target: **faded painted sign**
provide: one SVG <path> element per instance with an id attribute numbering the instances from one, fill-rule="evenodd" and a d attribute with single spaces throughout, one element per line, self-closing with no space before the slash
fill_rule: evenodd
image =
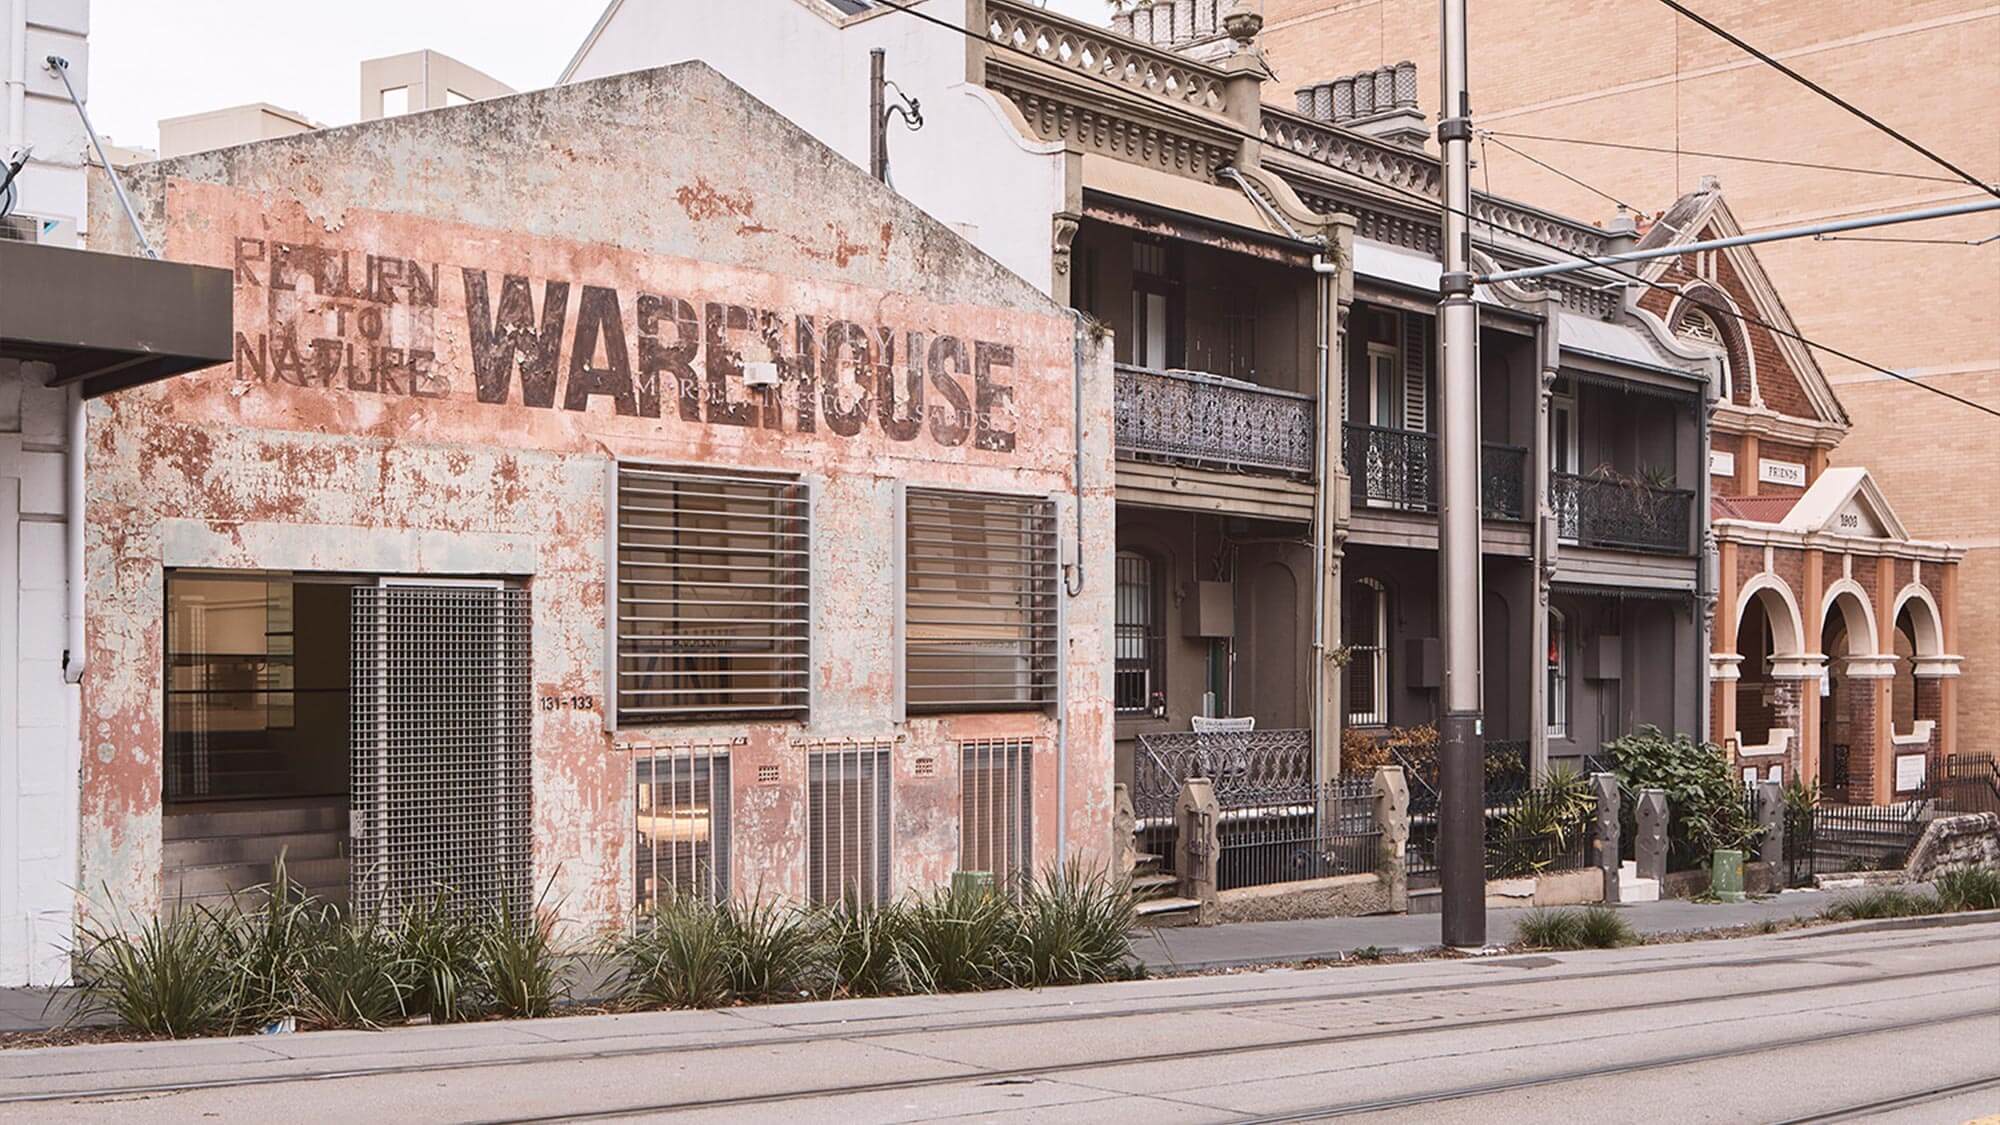
<path id="1" fill-rule="evenodd" d="M 704 430 L 737 430 L 995 454 L 1015 454 L 1019 433 L 1036 431 L 1038 407 L 1018 392 L 1019 373 L 1065 361 L 1022 341 L 1048 338 L 1045 321 L 1017 328 L 1004 311 L 933 307 L 909 295 L 890 296 L 593 245 L 515 235 L 386 213 L 348 212 L 336 227 L 232 189 L 174 180 L 168 194 L 178 254 L 231 267 L 237 296 L 232 395 L 257 414 L 259 395 L 296 406 L 303 392 L 331 398 L 384 401 L 348 407 L 364 417 L 398 399 L 407 407 L 433 401 L 632 421 L 633 431 L 709 444 Z M 1061 433 L 1060 397 L 1046 396 L 1043 433 Z M 745 369 L 771 373 L 752 381 Z"/>

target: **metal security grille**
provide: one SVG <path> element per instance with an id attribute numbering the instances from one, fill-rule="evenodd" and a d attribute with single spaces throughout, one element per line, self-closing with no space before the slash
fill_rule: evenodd
<path id="1" fill-rule="evenodd" d="M 410 583 L 358 587 L 353 591 L 352 784 L 352 902 L 359 915 L 382 917 L 448 889 L 456 911 L 526 910 L 530 904 L 530 605 L 528 591 L 499 585 Z"/>
<path id="2" fill-rule="evenodd" d="M 807 865 L 808 899 L 813 904 L 827 904 L 846 899 L 858 905 L 879 905 L 890 898 L 890 742 L 846 744 L 808 751 L 808 820 Z"/>
<path id="3" fill-rule="evenodd" d="M 1118 553 L 1115 560 L 1115 648 L 1114 703 L 1118 712 L 1139 713 L 1152 709 L 1155 693 L 1164 690 L 1163 662 L 1164 641 L 1154 560 L 1148 555 L 1128 551 Z"/>
<path id="4" fill-rule="evenodd" d="M 1053 502 L 1044 499 L 911 489 L 906 504 L 906 682 L 908 707 L 914 711 L 967 711 L 1041 708 L 1053 704 L 1056 689 L 1058 545 Z"/>
<path id="5" fill-rule="evenodd" d="M 749 716 L 803 715 L 809 702 L 810 508 L 807 487 L 795 477 L 672 469 L 623 462 L 618 466 L 615 564 L 617 719 L 623 724 Z"/>
<path id="6" fill-rule="evenodd" d="M 729 757 L 723 747 L 690 744 L 678 746 L 652 746 L 635 749 L 635 906 L 642 913 L 678 894 L 719 902 L 729 896 L 731 787 Z"/>
<path id="7" fill-rule="evenodd" d="M 1032 873 L 1032 739 L 963 740 L 960 744 L 961 761 L 960 870 L 990 872 L 1003 884 Z"/>

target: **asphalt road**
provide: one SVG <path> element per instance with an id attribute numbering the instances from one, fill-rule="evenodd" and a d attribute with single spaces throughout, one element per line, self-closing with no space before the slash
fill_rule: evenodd
<path id="1" fill-rule="evenodd" d="M 2000 921 L 1946 927 L 1825 930 L 1624 950 L 1167 979 L 1074 989 L 804 1004 L 717 1012 L 653 1013 L 356 1033 L 321 1033 L 184 1043 L 0 1051 L 0 1119 L 52 1121 L 526 1121 L 671 1117 L 699 1121 L 924 1121 L 958 1117 L 1011 1120 L 1193 1122 L 1327 1120 L 1462 1122 L 1961 1122 L 2000 1112 Z"/>

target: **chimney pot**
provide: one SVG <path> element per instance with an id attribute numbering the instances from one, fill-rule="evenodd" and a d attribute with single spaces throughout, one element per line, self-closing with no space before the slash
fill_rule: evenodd
<path id="1" fill-rule="evenodd" d="M 1418 103 L 1417 74 L 1417 65 L 1412 61 L 1406 60 L 1395 65 L 1395 104 L 1400 107 L 1415 107 Z"/>
<path id="2" fill-rule="evenodd" d="M 1329 84 L 1332 92 L 1330 115 L 1325 119 L 1336 123 L 1346 121 L 1355 115 L 1355 83 L 1351 77 L 1336 78 Z"/>
<path id="3" fill-rule="evenodd" d="M 1385 66 L 1376 70 L 1373 75 L 1374 93 L 1374 102 L 1377 112 L 1385 112 L 1396 106 L 1395 87 L 1395 77 L 1393 68 Z"/>
<path id="4" fill-rule="evenodd" d="M 1371 75 L 1364 73 L 1352 77 L 1353 99 L 1353 115 L 1357 117 L 1371 116 L 1375 112 L 1374 99 L 1374 83 Z"/>

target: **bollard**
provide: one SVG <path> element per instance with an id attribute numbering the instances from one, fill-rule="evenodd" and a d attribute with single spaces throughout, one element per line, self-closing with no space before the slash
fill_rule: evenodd
<path id="1" fill-rule="evenodd" d="M 1763 833 L 1759 848 L 1759 859 L 1776 870 L 1782 865 L 1784 857 L 1784 800 L 1781 783 L 1774 781 L 1763 781 L 1758 784 L 1758 817 Z M 1782 887 L 1782 875 L 1778 884 Z"/>
<path id="2" fill-rule="evenodd" d="M 1388 910 L 1399 913 L 1408 912 L 1408 884 L 1405 852 L 1409 834 L 1408 789 L 1402 766 L 1380 766 L 1375 769 L 1373 779 L 1374 819 L 1380 833 L 1381 849 L 1378 872 L 1388 892 Z"/>
<path id="3" fill-rule="evenodd" d="M 1602 879 L 1602 900 L 1606 903 L 1620 902 L 1620 865 L 1621 843 L 1620 820 L 1621 797 L 1618 779 L 1614 773 L 1600 772 L 1590 775 L 1596 797 L 1596 819 L 1593 845 Z"/>
<path id="4" fill-rule="evenodd" d="M 1665 790 L 1650 788 L 1641 790 L 1636 807 L 1635 857 L 1638 877 L 1660 881 L 1663 890 L 1667 864 L 1667 840 L 1669 811 Z"/>

